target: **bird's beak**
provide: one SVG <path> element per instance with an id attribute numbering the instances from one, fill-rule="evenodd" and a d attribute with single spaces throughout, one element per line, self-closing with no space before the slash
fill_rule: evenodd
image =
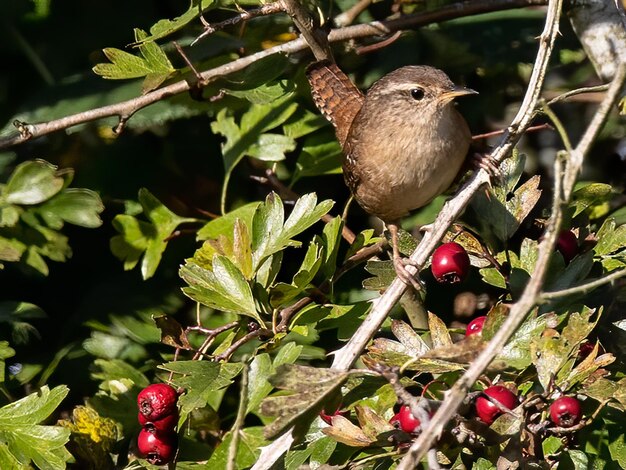
<path id="1" fill-rule="evenodd" d="M 478 92 L 472 89 L 464 87 L 459 86 L 455 86 L 453 89 L 440 95 L 439 100 L 446 102 L 450 101 L 457 97 L 461 96 L 474 94 L 478 94 Z"/>

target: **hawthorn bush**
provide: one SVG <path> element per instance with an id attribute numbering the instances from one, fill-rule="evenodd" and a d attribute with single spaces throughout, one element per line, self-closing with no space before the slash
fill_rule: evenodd
<path id="1" fill-rule="evenodd" d="M 603 469 L 626 468 L 624 367 L 626 244 L 624 103 L 614 99 L 624 80 L 624 65 L 596 57 L 584 34 L 602 22 L 580 20 L 580 6 L 539 0 L 452 2 L 328 2 L 305 4 L 193 0 L 186 12 L 179 2 L 66 2 L 46 1 L 0 4 L 3 68 L 12 72 L 0 75 L 0 172 L 0 322 L 0 468 L 156 468 L 153 464 L 182 469 L 305 468 L 514 468 Z M 341 151 L 332 128 L 313 105 L 303 69 L 314 59 L 299 31 L 324 39 L 328 30 L 335 59 L 361 90 L 400 65 L 423 63 L 443 68 L 454 80 L 481 92 L 459 105 L 475 136 L 474 150 L 503 160 L 491 185 L 479 184 L 484 171 L 464 170 L 451 190 L 401 222 L 400 252 L 417 260 L 422 288 L 418 293 L 395 278 L 387 232 L 350 200 L 341 176 Z M 619 13 L 613 11 L 612 53 L 626 50 L 626 32 Z M 600 9 L 618 8 L 614 2 L 595 0 Z M 443 245 L 430 265 L 430 252 Z"/>

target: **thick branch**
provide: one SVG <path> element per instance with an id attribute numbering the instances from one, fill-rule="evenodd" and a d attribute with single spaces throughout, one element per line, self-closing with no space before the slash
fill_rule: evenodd
<path id="1" fill-rule="evenodd" d="M 435 11 L 406 16 L 399 19 L 352 26 L 332 30 L 327 38 L 331 42 L 338 42 L 354 39 L 388 34 L 395 31 L 482 13 L 529 6 L 546 5 L 546 0 L 470 0 L 449 5 Z M 7 148 L 41 136 L 99 119 L 116 116 L 125 121 L 138 111 L 152 104 L 172 96 L 189 91 L 192 86 L 187 81 L 182 80 L 172 84 L 130 100 L 86 111 L 43 123 L 35 124 L 15 122 L 18 133 L 4 138 L 0 138 L 0 149 Z M 292 54 L 308 48 L 305 39 L 299 38 L 287 43 L 264 50 L 201 73 L 204 85 L 216 79 L 237 72 L 258 61 L 274 54 Z"/>

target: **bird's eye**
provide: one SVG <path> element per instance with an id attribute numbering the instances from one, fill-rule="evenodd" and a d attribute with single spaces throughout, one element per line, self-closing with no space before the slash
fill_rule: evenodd
<path id="1" fill-rule="evenodd" d="M 424 90 L 420 88 L 414 88 L 410 90 L 411 97 L 416 100 L 421 100 L 424 96 Z"/>

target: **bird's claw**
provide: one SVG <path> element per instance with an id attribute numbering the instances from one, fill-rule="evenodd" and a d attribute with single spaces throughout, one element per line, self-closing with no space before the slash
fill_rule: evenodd
<path id="1" fill-rule="evenodd" d="M 412 287 L 417 291 L 423 290 L 425 288 L 417 276 L 417 273 L 414 275 L 409 272 L 406 268 L 407 264 L 408 265 L 414 266 L 414 263 L 408 258 L 404 258 L 398 257 L 393 259 L 393 265 L 397 275 L 406 285 Z"/>
<path id="2" fill-rule="evenodd" d="M 502 180 L 503 175 L 499 168 L 499 163 L 492 158 L 491 155 L 482 153 L 475 152 L 472 156 L 472 162 L 473 166 L 477 169 L 481 169 L 485 170 L 488 174 L 491 180 L 494 180 L 496 183 Z"/>

